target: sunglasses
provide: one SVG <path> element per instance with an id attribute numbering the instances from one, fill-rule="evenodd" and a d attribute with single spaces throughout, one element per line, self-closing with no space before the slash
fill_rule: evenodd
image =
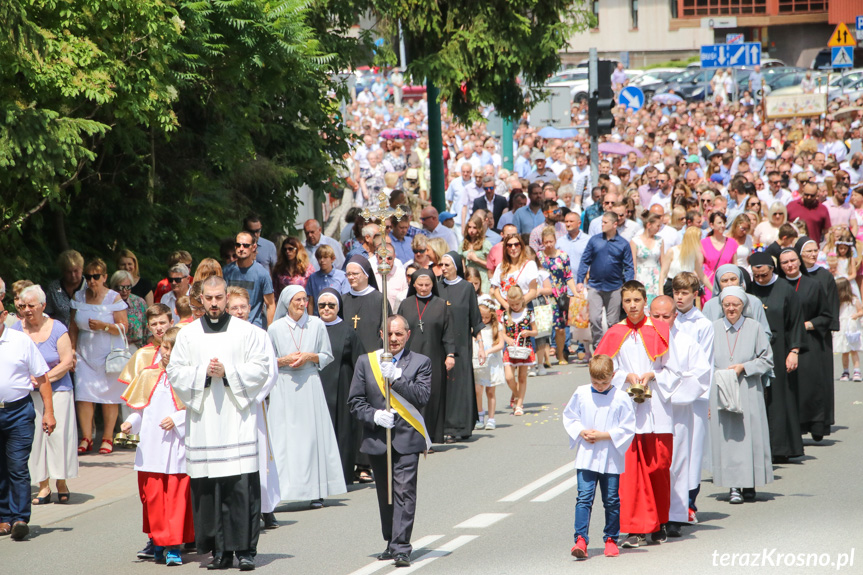
<path id="1" fill-rule="evenodd" d="M 336 309 L 337 305 L 336 303 L 332 303 L 331 301 L 330 303 L 324 302 L 320 302 L 322 303 L 318 303 L 318 309 L 325 309 L 327 308 L 332 309 Z"/>
<path id="2" fill-rule="evenodd" d="M 167 278 L 170 283 L 180 283 L 186 278 L 181 277 L 175 278 L 170 277 L 168 278 Z"/>
<path id="3" fill-rule="evenodd" d="M 83 274 L 83 278 L 87 281 L 88 281 L 101 278 L 101 277 L 106 274 L 96 273 L 98 274 Z"/>
<path id="4" fill-rule="evenodd" d="M 521 247 L 521 244 L 516 242 L 517 243 L 508 243 L 505 245 L 509 248 L 516 247 Z"/>
<path id="5" fill-rule="evenodd" d="M 249 243 L 245 243 L 235 242 L 235 248 L 243 247 L 244 248 L 249 248 L 254 244 Z"/>
<path id="6" fill-rule="evenodd" d="M 117 286 L 117 289 L 121 291 L 131 291 L 132 287 L 131 285 L 119 285 L 121 286 Z"/>
<path id="7" fill-rule="evenodd" d="M 252 234 L 260 234 L 262 230 L 262 228 L 258 228 L 256 229 L 247 229 L 248 232 Z"/>
<path id="8" fill-rule="evenodd" d="M 418 254 L 425 253 L 426 251 L 426 249 L 414 249 L 413 252 L 414 254 Z"/>
<path id="9" fill-rule="evenodd" d="M 493 186 L 491 187 L 484 187 L 483 190 L 488 192 L 489 191 L 493 191 L 496 189 Z"/>
<path id="10" fill-rule="evenodd" d="M 292 252 L 297 251 L 297 248 L 294 246 L 286 246 L 284 249 L 284 251 L 288 252 Z"/>

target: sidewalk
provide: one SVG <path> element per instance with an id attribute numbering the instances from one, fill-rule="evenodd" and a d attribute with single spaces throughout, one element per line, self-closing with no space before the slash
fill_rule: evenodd
<path id="1" fill-rule="evenodd" d="M 48 526 L 112 503 L 131 496 L 138 497 L 137 475 L 133 468 L 135 449 L 116 448 L 112 454 L 100 455 L 98 451 L 79 456 L 79 473 L 77 478 L 67 481 L 71 494 L 68 504 L 56 504 L 57 498 L 55 482 L 51 480 L 52 504 L 32 506 L 31 526 Z M 31 490 L 34 495 L 38 492 L 38 486 L 34 485 Z M 98 443 L 94 443 L 94 449 L 98 449 Z"/>

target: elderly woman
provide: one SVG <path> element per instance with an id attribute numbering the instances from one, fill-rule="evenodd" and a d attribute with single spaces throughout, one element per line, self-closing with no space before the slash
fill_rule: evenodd
<path id="1" fill-rule="evenodd" d="M 161 296 L 160 303 L 167 305 L 172 310 L 172 319 L 174 324 L 179 322 L 180 318 L 176 310 L 176 302 L 180 297 L 188 295 L 190 291 L 190 271 L 188 266 L 183 263 L 176 263 L 170 267 L 167 278 L 171 290 Z"/>
<path id="2" fill-rule="evenodd" d="M 94 404 L 102 404 L 103 424 L 102 442 L 98 453 L 107 454 L 113 452 L 113 433 L 125 385 L 117 380 L 117 374 L 106 374 L 106 359 L 112 348 L 121 346 L 120 330 L 128 331 L 127 305 L 119 294 L 106 286 L 107 266 L 101 259 L 93 259 L 86 264 L 83 276 L 87 284 L 86 288 L 76 293 L 71 303 L 69 334 L 72 346 L 77 355 L 75 390 L 77 415 L 83 436 L 78 447 L 78 454 L 91 451 L 93 444 Z"/>
<path id="3" fill-rule="evenodd" d="M 307 315 L 308 297 L 301 286 L 287 286 L 279 297 L 279 307 L 287 306 L 287 315 L 270 325 L 268 331 L 277 359 L 279 373 L 277 383 L 271 392 L 269 409 L 267 414 L 274 457 L 277 465 L 281 495 L 284 500 L 311 500 L 311 509 L 321 509 L 325 497 L 346 493 L 346 489 L 338 446 L 319 372 L 333 360 L 330 342 L 325 325 L 320 318 Z"/>
<path id="4" fill-rule="evenodd" d="M 82 278 L 84 260 L 80 253 L 74 250 L 66 250 L 60 254 L 57 260 L 57 266 L 61 273 L 61 277 L 51 282 L 46 292 L 46 306 L 45 313 L 54 319 L 58 320 L 68 328 L 70 323 L 71 300 L 75 293 L 87 287 Z"/>
<path id="5" fill-rule="evenodd" d="M 68 372 L 72 366 L 74 353 L 66 327 L 60 321 L 52 319 L 44 314 L 46 298 L 42 288 L 36 285 L 25 288 L 17 297 L 17 307 L 22 320 L 14 325 L 12 329 L 23 331 L 36 345 L 50 370 L 46 375 L 52 387 L 53 409 L 57 427 L 50 435 L 39 432 L 35 434 L 29 461 L 30 475 L 39 485 L 39 491 L 32 502 L 33 506 L 50 503 L 52 494 L 49 483 L 51 478 L 55 480 L 59 504 L 68 503 L 70 494 L 65 480 L 78 477 L 78 459 L 76 449 L 77 429 L 74 409 L 73 384 Z M 43 416 L 44 406 L 40 393 L 33 390 L 32 395 L 35 410 L 37 427 Z"/>
<path id="6" fill-rule="evenodd" d="M 149 333 L 146 323 L 146 310 L 148 306 L 145 300 L 133 293 L 133 278 L 130 272 L 123 270 L 119 270 L 111 276 L 110 285 L 111 289 L 119 293 L 123 301 L 127 304 L 128 326 L 127 338 L 131 352 L 134 353 L 137 349 L 146 345 L 149 337 Z"/>
<path id="7" fill-rule="evenodd" d="M 134 253 L 129 250 L 121 250 L 117 257 L 117 266 L 118 270 L 123 270 L 129 273 L 132 278 L 132 286 L 131 293 L 146 302 L 146 306 L 151 306 L 154 302 L 153 286 L 151 282 L 145 279 L 140 277 L 138 260 Z"/>
<path id="8" fill-rule="evenodd" d="M 767 246 L 778 240 L 779 227 L 787 221 L 787 208 L 782 202 L 776 201 L 770 207 L 767 218 L 756 226 L 753 232 L 753 241 L 755 245 L 760 244 L 763 246 Z"/>
<path id="9" fill-rule="evenodd" d="M 730 488 L 730 503 L 737 504 L 756 498 L 755 488 L 773 482 L 770 440 L 762 379 L 773 367 L 773 356 L 769 341 L 763 330 L 754 320 L 744 317 L 744 307 L 749 303 L 743 288 L 732 286 L 723 289 L 720 295 L 724 318 L 714 322 L 715 337 L 714 346 L 715 382 L 710 391 L 710 421 L 713 479 L 713 485 Z"/>

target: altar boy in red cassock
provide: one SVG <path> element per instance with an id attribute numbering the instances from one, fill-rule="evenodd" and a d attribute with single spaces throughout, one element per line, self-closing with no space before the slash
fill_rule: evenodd
<path id="1" fill-rule="evenodd" d="M 610 327 L 595 350 L 595 354 L 606 354 L 614 359 L 615 373 L 612 384 L 626 392 L 634 385 L 643 384 L 653 396 L 635 404 L 636 420 L 636 435 L 626 454 L 624 473 L 620 477 L 619 491 L 621 504 L 620 531 L 629 533 L 621 547 L 635 548 L 646 544 L 646 534 L 651 533 L 652 542 L 658 543 L 667 539 L 663 524 L 668 523 L 670 498 L 670 466 L 672 457 L 673 437 L 672 410 L 670 399 L 674 386 L 674 375 L 666 366 L 676 351 L 669 344 L 669 326 L 662 322 L 654 322 L 645 315 L 646 291 L 641 282 L 629 281 L 624 284 L 621 291 L 622 304 L 627 316 L 625 320 Z"/>

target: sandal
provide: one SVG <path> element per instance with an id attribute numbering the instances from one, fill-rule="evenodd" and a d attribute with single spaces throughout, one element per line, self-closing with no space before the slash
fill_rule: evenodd
<path id="1" fill-rule="evenodd" d="M 523 416 L 524 412 L 522 407 L 516 406 L 514 410 L 514 415 L 517 416 Z"/>
<path id="2" fill-rule="evenodd" d="M 370 473 L 366 470 L 359 470 L 357 474 L 358 476 L 358 481 L 361 483 L 370 483 L 374 482 L 374 479 Z"/>
<path id="3" fill-rule="evenodd" d="M 861 382 L 862 379 L 863 381 L 863 378 L 861 378 L 861 374 L 860 370 L 855 370 L 853 374 L 852 381 L 857 382 Z"/>
<path id="4" fill-rule="evenodd" d="M 839 381 L 845 382 L 849 381 L 850 377 L 849 375 L 849 371 L 845 370 L 847 371 L 844 371 L 839 379 Z"/>
<path id="5" fill-rule="evenodd" d="M 110 439 L 102 439 L 101 446 L 99 450 L 99 454 L 109 454 L 113 452 L 113 441 Z M 108 448 L 104 447 L 108 443 Z"/>
<path id="6" fill-rule="evenodd" d="M 31 504 L 34 505 L 43 505 L 51 502 L 52 493 L 50 490 L 47 495 L 43 497 L 39 497 L 38 495 L 32 499 Z"/>
<path id="7" fill-rule="evenodd" d="M 93 444 L 92 439 L 86 437 L 81 439 L 78 448 L 78 453 L 81 454 L 86 453 L 91 451 Z"/>
<path id="8" fill-rule="evenodd" d="M 58 499 L 57 503 L 62 504 L 68 504 L 71 493 L 69 492 L 58 492 L 57 495 L 58 495 Z"/>

